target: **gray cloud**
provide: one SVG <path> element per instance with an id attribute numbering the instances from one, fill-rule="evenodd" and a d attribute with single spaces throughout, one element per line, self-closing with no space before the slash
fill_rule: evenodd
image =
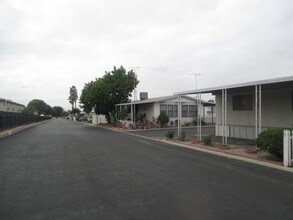
<path id="1" fill-rule="evenodd" d="M 211 0 L 138 1 L 134 0 L 118 1 L 75 1 L 64 0 L 40 1 L 11 1 L 5 0 L 0 2 L 0 97 L 13 99 L 25 104 L 33 98 L 42 98 L 51 105 L 60 105 L 66 108 L 70 107 L 67 100 L 70 85 L 76 85 L 80 94 L 84 84 L 112 69 L 114 65 L 127 67 L 136 66 L 143 67 L 136 71 L 140 81 L 137 91 L 148 91 L 150 97 L 165 95 L 194 88 L 194 77 L 189 73 L 200 72 L 198 83 L 199 88 L 291 75 L 293 67 L 292 61 L 293 17 L 292 11 L 293 5 L 291 1 L 258 0 L 253 1 Z"/>

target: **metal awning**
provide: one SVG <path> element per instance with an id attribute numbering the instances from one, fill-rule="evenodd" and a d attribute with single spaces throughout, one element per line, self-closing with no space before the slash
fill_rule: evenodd
<path id="1" fill-rule="evenodd" d="M 221 116 L 222 124 L 222 141 L 223 145 L 227 144 L 227 136 L 228 131 L 227 120 L 227 90 L 229 93 L 244 92 L 248 90 L 253 91 L 255 95 L 255 136 L 256 138 L 261 131 L 262 127 L 262 91 L 271 90 L 278 88 L 293 88 L 293 76 L 287 76 L 289 77 L 284 77 L 271 79 L 248 82 L 230 85 L 225 86 L 213 87 L 209 88 L 186 91 L 175 93 L 178 97 L 178 101 L 182 95 L 188 95 L 195 94 L 199 97 L 204 93 L 211 93 L 214 95 L 221 95 L 222 103 L 222 112 Z M 201 140 L 201 124 L 199 124 L 198 132 L 199 140 Z M 181 125 L 182 124 L 178 123 L 178 136 L 181 129 Z M 178 121 L 182 121 L 181 120 L 178 116 Z M 200 118 L 200 115 L 197 116 Z"/>
<path id="2" fill-rule="evenodd" d="M 176 95 L 188 95 L 200 93 L 206 93 L 221 94 L 221 91 L 225 89 L 229 89 L 229 90 L 233 89 L 238 90 L 245 89 L 248 87 L 253 87 L 257 85 L 261 85 L 263 89 L 268 88 L 266 89 L 271 89 L 273 88 L 282 86 L 283 87 L 287 87 L 292 86 L 293 80 L 293 76 L 287 76 L 289 77 L 284 77 L 271 79 L 255 81 L 228 85 L 223 86 L 206 88 L 202 89 L 190 90 L 181 92 L 173 93 Z"/>

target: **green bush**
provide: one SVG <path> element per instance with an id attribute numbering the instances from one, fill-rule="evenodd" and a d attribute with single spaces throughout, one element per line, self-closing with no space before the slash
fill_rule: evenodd
<path id="1" fill-rule="evenodd" d="M 165 136 L 168 138 L 173 139 L 175 132 L 176 131 L 168 131 L 167 135 Z"/>
<path id="2" fill-rule="evenodd" d="M 181 141 L 184 141 L 185 139 L 185 132 L 183 131 L 182 130 L 179 136 L 179 140 Z"/>
<path id="3" fill-rule="evenodd" d="M 206 145 L 211 145 L 212 141 L 212 136 L 210 135 L 207 136 L 203 138 L 203 143 Z"/>
<path id="4" fill-rule="evenodd" d="M 119 112 L 118 113 L 118 119 L 121 120 L 125 120 L 128 115 L 128 114 L 127 110 L 123 110 Z"/>
<path id="5" fill-rule="evenodd" d="M 282 128 L 274 128 L 276 129 L 267 130 L 259 134 L 256 140 L 257 147 L 261 148 L 260 149 L 268 151 L 271 154 L 276 156 L 281 159 L 283 158 L 283 133 L 284 129 Z"/>
<path id="6" fill-rule="evenodd" d="M 166 113 L 162 111 L 158 117 L 158 121 L 160 121 L 162 127 L 163 127 L 169 122 L 169 118 L 167 114 Z"/>

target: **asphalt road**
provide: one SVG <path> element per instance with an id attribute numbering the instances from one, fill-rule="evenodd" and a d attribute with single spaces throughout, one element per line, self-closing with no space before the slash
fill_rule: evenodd
<path id="1" fill-rule="evenodd" d="M 0 140 L 0 219 L 123 219 L 127 220 L 136 219 L 232 219 L 292 219 L 293 201 L 293 174 L 282 171 L 178 147 L 125 134 L 88 126 L 75 122 L 59 119 L 55 119 L 46 123 Z"/>

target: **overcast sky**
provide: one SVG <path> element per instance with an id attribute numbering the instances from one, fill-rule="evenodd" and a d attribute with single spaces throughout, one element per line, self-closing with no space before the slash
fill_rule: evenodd
<path id="1" fill-rule="evenodd" d="M 6 98 L 25 104 L 36 98 L 41 99 L 52 106 L 60 105 L 66 109 L 71 109 L 67 100 L 69 95 L 69 87 L 73 85 L 77 87 L 79 95 L 85 83 L 103 75 L 105 71 L 113 70 L 113 66 L 142 67 L 136 70 L 139 81 L 138 92 L 148 92 L 150 97 L 170 95 L 176 92 L 195 89 L 195 78 L 191 73 L 200 73 L 198 80 L 198 88 L 204 88 L 293 75 L 293 0 L 286 0 L 150 0 L 146 1 L 132 0 L 81 0 L 0 0 L 0 98 Z"/>

